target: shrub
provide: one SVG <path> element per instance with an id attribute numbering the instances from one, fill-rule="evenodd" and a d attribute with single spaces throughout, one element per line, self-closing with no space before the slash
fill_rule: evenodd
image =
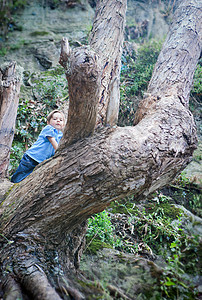
<path id="1" fill-rule="evenodd" d="M 96 238 L 103 242 L 113 245 L 114 241 L 113 236 L 113 227 L 110 218 L 109 214 L 105 211 L 102 212 L 98 214 L 96 214 L 88 220 L 88 226 L 87 237 L 91 239 Z"/>
<path id="2" fill-rule="evenodd" d="M 122 61 L 121 77 L 120 98 L 119 124 L 120 125 L 132 125 L 134 114 L 135 105 L 134 102 L 135 98 L 142 97 L 145 90 L 146 90 L 152 74 L 152 72 L 162 46 L 162 42 L 153 40 L 143 44 L 138 50 L 137 55 L 134 52 L 132 56 L 123 56 Z"/>

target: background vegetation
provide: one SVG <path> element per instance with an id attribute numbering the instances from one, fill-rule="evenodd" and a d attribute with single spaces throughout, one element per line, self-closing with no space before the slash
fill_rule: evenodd
<path id="1" fill-rule="evenodd" d="M 7 49 L 3 47 L 3 40 L 6 38 L 9 31 L 17 30 L 21 30 L 21 28 L 17 27 L 14 20 L 13 15 L 13 14 L 17 9 L 21 9 L 26 5 L 27 1 L 28 0 L 8 0 L 6 1 L 1 1 L 0 4 L 0 30 L 1 34 L 0 37 L 0 46 L 1 54 L 5 54 L 6 50 Z"/>

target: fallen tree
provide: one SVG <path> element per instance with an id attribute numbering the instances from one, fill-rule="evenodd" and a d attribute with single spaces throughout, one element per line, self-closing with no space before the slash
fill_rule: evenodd
<path id="1" fill-rule="evenodd" d="M 195 69 L 201 52 L 201 34 L 200 25 L 201 13 L 199 0 L 187 0 L 180 4 L 174 17 L 173 23 L 158 60 L 146 95 L 140 105 L 135 117 L 135 126 L 122 128 L 114 126 L 117 117 L 118 103 L 118 86 L 125 17 L 126 2 L 108 1 L 98 2 L 90 43 L 91 49 L 84 47 L 73 50 L 69 48 L 67 40 L 63 40 L 60 62 L 65 69 L 69 87 L 70 102 L 67 123 L 62 142 L 55 156 L 39 165 L 34 172 L 19 184 L 15 184 L 5 196 L 0 208 L 1 219 L 0 230 L 1 246 L 0 255 L 2 267 L 1 278 L 8 299 L 15 299 L 22 296 L 22 290 L 35 299 L 64 299 L 69 295 L 76 299 L 82 299 L 82 294 L 70 286 L 69 279 L 70 273 L 78 269 L 80 257 L 84 244 L 87 218 L 93 214 L 102 211 L 114 200 L 133 194 L 136 199 L 146 197 L 154 191 L 170 182 L 190 161 L 197 142 L 194 120 L 188 108 L 189 94 Z"/>

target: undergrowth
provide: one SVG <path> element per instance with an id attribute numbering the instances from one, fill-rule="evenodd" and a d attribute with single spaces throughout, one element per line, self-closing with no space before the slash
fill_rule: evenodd
<path id="1" fill-rule="evenodd" d="M 119 122 L 119 126 L 128 125 L 132 125 L 133 122 L 135 109 L 137 108 L 137 102 L 139 98 L 143 96 L 144 91 L 146 91 L 155 64 L 162 46 L 162 42 L 160 41 L 151 40 L 151 41 L 145 43 L 138 48 L 137 53 L 133 52 L 132 54 L 123 56 L 122 59 L 121 77 L 120 78 L 121 82 L 120 89 L 120 99 Z"/>
<path id="2" fill-rule="evenodd" d="M 87 243 L 86 252 L 96 254 L 101 248 L 111 248 L 121 251 L 121 253 L 128 253 L 133 254 L 138 257 L 142 256 L 155 261 L 159 257 L 164 260 L 164 265 L 162 273 L 155 282 L 157 282 L 151 288 L 156 295 L 154 299 L 198 299 L 198 291 L 192 278 L 201 275 L 200 262 L 201 244 L 200 237 L 189 232 L 186 225 L 187 221 L 186 215 L 175 204 L 175 199 L 165 195 L 161 192 L 157 192 L 152 199 L 148 200 L 143 204 L 136 203 L 134 197 L 129 197 L 119 202 L 114 201 L 107 210 L 95 215 L 89 219 L 89 225 L 87 235 Z M 175 183 L 180 188 L 186 188 L 190 183 L 183 173 L 178 178 Z M 151 295 L 145 292 L 141 295 L 142 299 L 150 299 Z"/>

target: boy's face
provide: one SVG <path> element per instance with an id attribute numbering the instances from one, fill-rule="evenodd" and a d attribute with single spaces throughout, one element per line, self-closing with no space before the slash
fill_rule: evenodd
<path id="1" fill-rule="evenodd" d="M 62 114 L 61 114 L 58 112 L 57 112 L 53 114 L 49 122 L 47 122 L 48 124 L 53 126 L 55 128 L 59 130 L 62 130 L 64 126 L 64 120 Z"/>

